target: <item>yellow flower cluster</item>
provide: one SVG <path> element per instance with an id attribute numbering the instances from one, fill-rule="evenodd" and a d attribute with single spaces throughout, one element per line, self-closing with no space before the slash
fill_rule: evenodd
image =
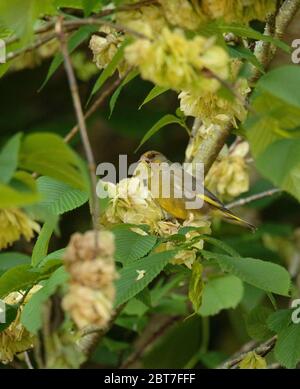
<path id="1" fill-rule="evenodd" d="M 4 331 L 0 332 L 0 359 L 1 363 L 6 364 L 13 361 L 15 355 L 23 352 L 33 347 L 34 346 L 35 336 L 29 332 L 28 332 L 26 328 L 21 324 L 20 319 L 21 314 L 24 304 L 29 301 L 33 294 L 39 290 L 42 287 L 38 285 L 33 287 L 27 295 L 23 303 L 18 309 L 17 315 L 15 319 Z M 13 292 L 4 298 L 4 302 L 9 305 L 13 305 L 17 304 L 21 302 L 23 298 L 23 294 L 19 292 Z"/>
<path id="2" fill-rule="evenodd" d="M 95 231 L 89 231 L 83 234 L 77 233 L 73 234 L 65 252 L 64 259 L 66 267 L 71 276 L 71 279 L 68 293 L 64 296 L 62 304 L 65 311 L 69 312 L 77 327 L 81 329 L 89 325 L 94 325 L 101 328 L 105 328 L 110 320 L 113 310 L 113 303 L 115 295 L 114 281 L 117 277 L 113 258 L 114 252 L 114 237 L 112 233 L 108 231 L 103 231 L 99 232 L 98 241 L 98 250 L 96 253 L 95 238 Z"/>
<path id="3" fill-rule="evenodd" d="M 216 78 L 207 76 L 207 72 L 217 75 L 218 78 L 227 79 L 229 73 L 228 70 L 229 57 L 224 49 L 214 43 L 214 39 L 197 36 L 192 39 L 187 39 L 181 30 L 176 30 L 172 31 L 165 27 L 155 41 L 151 41 L 146 39 L 138 39 L 132 44 L 125 49 L 125 57 L 129 64 L 135 66 L 139 67 L 142 77 L 155 83 L 161 86 L 171 88 L 178 91 L 183 90 L 193 91 L 196 93 L 200 91 L 206 91 L 215 92 L 220 86 L 219 82 Z"/>
<path id="4" fill-rule="evenodd" d="M 256 19 L 261 21 L 265 20 L 267 15 L 275 11 L 276 1 L 273 0 L 198 0 L 199 3 L 201 1 L 201 7 L 204 14 L 210 19 L 222 19 L 230 23 L 234 22 L 243 23 L 249 23 L 249 21 Z"/>
<path id="5" fill-rule="evenodd" d="M 229 23 L 236 22 L 246 24 L 255 19 L 263 21 L 266 19 L 267 15 L 275 11 L 276 2 L 273 0 L 159 0 L 166 18 L 170 24 L 189 29 L 195 29 L 205 22 L 212 20 L 221 19 Z"/>
<path id="6" fill-rule="evenodd" d="M 197 29 L 201 23 L 205 22 L 205 16 L 201 9 L 200 3 L 196 0 L 158 0 L 161 6 L 164 14 L 169 23 L 172 25 L 191 30 Z"/>
<path id="7" fill-rule="evenodd" d="M 249 176 L 247 164 L 245 158 L 249 151 L 249 146 L 247 142 L 241 142 L 231 150 L 224 148 L 217 159 L 212 166 L 207 175 L 205 181 L 206 187 L 223 200 L 229 200 L 249 190 Z"/>
<path id="8" fill-rule="evenodd" d="M 229 98 L 223 97 L 217 93 L 209 91 L 202 91 L 200 90 L 196 93 L 188 91 L 184 91 L 179 94 L 180 103 L 180 107 L 186 116 L 200 117 L 205 126 L 210 127 L 213 123 L 222 126 L 220 127 L 231 125 L 237 128 L 237 120 L 242 121 L 246 118 L 247 111 L 245 107 L 245 101 L 250 89 L 247 80 L 244 78 L 237 78 L 241 63 L 235 60 L 230 62 L 230 69 L 229 82 L 232 86 L 234 95 Z"/>
<path id="9" fill-rule="evenodd" d="M 122 12 L 118 12 L 116 16 L 116 21 L 119 25 L 124 26 L 130 29 L 146 36 L 150 38 L 156 38 L 164 27 L 167 26 L 167 22 L 160 8 L 154 5 L 148 5 L 140 8 Z"/>
<path id="10" fill-rule="evenodd" d="M 28 217 L 22 210 L 15 208 L 8 209 L 0 209 L 0 250 L 1 250 L 11 245 L 18 240 L 23 236 L 28 241 L 33 238 L 35 232 L 39 232 L 40 228 L 38 224 Z"/>
<path id="11" fill-rule="evenodd" d="M 156 205 L 152 198 L 150 191 L 144 186 L 142 181 L 137 177 L 133 177 L 131 178 L 123 179 L 116 185 L 109 183 L 105 183 L 107 192 L 111 200 L 101 221 L 105 225 L 121 223 L 144 224 L 148 224 L 152 230 L 155 229 L 156 223 L 160 221 L 163 217 L 163 212 L 160 207 Z"/>
<path id="12" fill-rule="evenodd" d="M 169 263 L 176 265 L 186 265 L 190 270 L 197 257 L 197 251 L 202 249 L 204 245 L 204 239 L 197 239 L 195 243 L 192 243 L 189 249 L 180 250 Z M 193 222 L 185 222 L 184 225 L 186 226 L 197 227 L 197 231 L 193 229 L 185 234 L 186 242 L 187 243 L 191 242 L 192 238 L 199 237 L 200 234 L 211 234 L 210 222 L 206 220 L 198 220 Z M 162 252 L 167 250 L 171 250 L 176 248 L 176 244 L 170 241 L 169 242 L 160 244 L 155 250 L 155 252 Z M 175 229 L 170 231 L 170 235 L 177 233 L 178 229 L 175 232 Z M 172 223 L 170 222 L 164 222 L 169 223 L 169 227 Z"/>
<path id="13" fill-rule="evenodd" d="M 223 127 L 230 124 L 237 128 L 237 120 L 242 121 L 246 118 L 247 111 L 244 104 L 245 98 L 250 90 L 246 79 L 238 79 L 235 91 L 238 97 L 233 97 L 232 100 L 218 95 L 218 93 L 207 92 L 195 94 L 184 91 L 179 94 L 180 103 L 180 107 L 186 116 L 200 117 L 204 125 L 208 127 L 213 124 L 217 124 Z"/>
<path id="14" fill-rule="evenodd" d="M 92 35 L 90 41 L 89 46 L 93 53 L 93 60 L 99 69 L 104 69 L 111 61 L 124 39 L 124 36 L 119 33 L 115 30 L 108 26 L 104 26 L 100 28 L 99 32 L 105 36 L 96 35 Z M 120 75 L 124 74 L 128 68 L 126 64 L 123 60 L 118 68 Z"/>

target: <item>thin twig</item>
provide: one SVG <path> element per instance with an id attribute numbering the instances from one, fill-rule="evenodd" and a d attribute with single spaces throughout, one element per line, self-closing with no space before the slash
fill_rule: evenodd
<path id="1" fill-rule="evenodd" d="M 137 350 L 126 359 L 123 363 L 120 368 L 127 368 L 136 362 L 144 353 L 149 346 L 162 335 L 164 334 L 166 330 L 176 322 L 180 317 L 181 316 L 174 316 L 170 318 L 169 318 L 140 346 L 138 350 Z"/>
<path id="2" fill-rule="evenodd" d="M 101 19 L 93 17 L 88 17 L 90 18 L 86 18 L 71 20 L 64 21 L 64 26 L 70 28 L 76 28 L 80 26 L 91 25 L 98 25 L 102 26 L 102 25 L 110 27 L 120 32 L 125 32 L 137 37 L 138 38 L 150 40 L 150 38 L 146 35 L 139 32 L 131 28 L 124 25 L 108 21 L 104 19 Z"/>
<path id="3" fill-rule="evenodd" d="M 273 337 L 262 344 L 245 352 L 243 348 L 241 352 L 240 352 L 238 356 L 231 360 L 227 361 L 220 366 L 219 369 L 231 369 L 236 367 L 243 359 L 247 354 L 249 351 L 253 351 L 257 354 L 263 357 L 267 355 L 274 347 L 277 339 L 277 336 L 275 336 Z"/>
<path id="4" fill-rule="evenodd" d="M 124 32 L 132 35 L 136 37 L 141 39 L 145 39 L 149 40 L 149 37 L 127 26 L 112 22 L 101 18 L 112 13 L 112 10 L 105 10 L 96 17 L 83 18 L 71 20 L 67 20 L 62 22 L 65 29 L 66 29 L 70 32 L 76 29 L 81 26 L 90 25 L 103 25 L 108 26 L 120 32 Z M 40 37 L 35 41 L 29 45 L 13 52 L 7 54 L 6 60 L 9 61 L 21 55 L 34 50 L 47 43 L 51 40 L 56 38 L 57 36 L 56 32 L 54 32 L 44 37 Z M 156 2 L 149 0 L 131 5 L 135 5 L 135 7 L 120 7 L 113 12 L 129 11 L 131 9 L 136 9 L 144 5 L 148 5 Z M 56 24 L 52 23 L 47 24 L 49 25 L 44 26 L 36 32 L 37 34 L 44 33 L 50 30 Z M 11 37 L 7 44 L 18 40 L 18 37 Z"/>
<path id="5" fill-rule="evenodd" d="M 282 192 L 281 189 L 275 188 L 256 194 L 252 195 L 248 197 L 237 200 L 230 203 L 225 206 L 229 209 L 244 205 L 263 198 L 272 196 L 274 194 Z"/>
<path id="6" fill-rule="evenodd" d="M 158 0 L 143 0 L 138 2 L 130 4 L 125 4 L 118 7 L 106 9 L 94 15 L 94 16 L 98 18 L 105 17 L 121 12 L 129 11 L 138 9 L 142 7 L 151 5 L 158 4 Z M 34 34 L 39 34 L 44 33 L 49 31 L 53 28 L 55 27 L 55 21 L 51 21 L 39 28 L 34 31 Z M 17 36 L 13 35 L 5 40 L 6 45 L 13 43 L 21 39 Z"/>
<path id="7" fill-rule="evenodd" d="M 126 32 L 139 38 L 149 40 L 149 38 L 143 34 L 139 33 L 139 32 L 125 26 L 116 24 L 105 20 L 92 18 L 88 18 L 84 19 L 80 19 L 65 21 L 63 22 L 63 26 L 69 33 L 81 26 L 88 25 L 104 25 L 109 26 L 113 28 L 118 31 Z M 37 49 L 52 40 L 57 38 L 57 33 L 55 32 L 39 38 L 29 45 L 18 50 L 8 53 L 6 59 L 8 61 L 15 59 L 19 56 Z"/>
<path id="8" fill-rule="evenodd" d="M 34 34 L 40 34 L 45 33 L 49 31 L 54 28 L 55 24 L 52 20 L 51 22 L 50 22 L 35 30 L 34 29 Z M 8 45 L 17 42 L 21 38 L 17 37 L 19 36 L 13 35 L 5 39 L 4 40 L 6 45 Z"/>
<path id="9" fill-rule="evenodd" d="M 56 33 L 52 33 L 48 35 L 37 39 L 36 41 L 29 45 L 23 48 L 13 52 L 9 52 L 6 57 L 6 60 L 9 61 L 19 56 L 27 53 L 36 49 L 54 39 L 58 37 L 57 36 Z"/>
<path id="10" fill-rule="evenodd" d="M 108 96 L 117 88 L 126 77 L 128 74 L 127 72 L 123 77 L 119 78 L 118 78 L 105 89 L 101 95 L 95 101 L 87 111 L 84 116 L 84 119 L 88 119 L 105 101 Z M 78 133 L 79 129 L 79 127 L 77 123 L 69 132 L 65 137 L 64 140 L 67 143 Z"/>
<path id="11" fill-rule="evenodd" d="M 56 26 L 56 30 L 60 43 L 61 49 L 64 59 L 64 63 L 67 76 L 75 110 L 82 141 L 85 152 L 87 158 L 91 182 L 91 210 L 93 221 L 93 226 L 95 233 L 95 237 L 96 251 L 98 248 L 98 231 L 99 209 L 99 204 L 96 193 L 97 180 L 96 179 L 96 165 L 93 153 L 89 139 L 85 120 L 79 94 L 78 87 L 74 72 L 69 55 L 64 32 L 63 29 L 63 18 L 59 16 Z"/>

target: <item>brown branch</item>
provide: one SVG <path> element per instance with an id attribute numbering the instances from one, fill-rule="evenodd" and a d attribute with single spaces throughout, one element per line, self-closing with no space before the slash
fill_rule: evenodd
<path id="1" fill-rule="evenodd" d="M 266 41 L 257 41 L 255 45 L 254 54 L 258 60 L 262 65 L 264 70 L 266 70 L 268 66 L 269 62 L 271 43 Z M 275 29 L 275 20 L 276 16 L 275 14 L 268 16 L 264 31 L 264 35 L 269 36 L 270 36 L 274 35 Z M 250 79 L 250 84 L 254 83 L 256 81 L 260 78 L 261 74 L 261 70 L 255 67 L 253 70 L 253 74 Z"/>
<path id="2" fill-rule="evenodd" d="M 204 165 L 204 174 L 206 175 L 223 147 L 230 133 L 231 129 L 231 125 L 225 126 L 227 127 L 215 126 L 215 127 L 209 136 L 202 140 L 202 141 L 197 149 L 193 154 L 190 159 L 186 159 L 186 162 L 202 162 Z M 192 137 L 190 140 L 189 148 L 197 137 L 197 133 L 201 127 L 202 123 L 200 118 L 196 118 L 194 122 L 192 133 Z"/>
<path id="3" fill-rule="evenodd" d="M 296 14 L 300 7 L 300 0 L 285 0 L 280 9 L 276 18 L 275 33 L 275 38 L 282 39 L 284 33 L 292 20 Z"/>
<path id="4" fill-rule="evenodd" d="M 285 0 L 284 2 L 274 15 L 269 16 L 265 28 L 264 35 L 271 36 L 277 39 L 282 39 L 284 33 L 300 7 L 300 0 Z M 267 70 L 277 50 L 277 46 L 273 45 L 269 42 L 261 41 L 257 41 L 254 52 L 257 58 L 262 64 L 265 70 Z M 254 69 L 253 74 L 250 80 L 251 83 L 257 81 L 261 74 L 258 69 Z"/>
<path id="5" fill-rule="evenodd" d="M 242 361 L 249 351 L 253 351 L 257 354 L 263 357 L 267 355 L 274 347 L 277 339 L 277 336 L 273 337 L 262 344 L 256 347 L 253 347 L 246 351 L 244 347 L 243 347 L 241 351 L 237 353 L 239 355 L 238 356 L 234 358 L 227 361 L 217 368 L 222 369 L 232 369 L 236 368 L 238 364 Z"/>
<path id="6" fill-rule="evenodd" d="M 143 0 L 135 3 L 130 4 L 126 4 L 115 8 L 106 9 L 94 15 L 94 16 L 98 18 L 105 17 L 121 12 L 129 11 L 138 9 L 144 6 L 155 5 L 153 4 L 158 4 L 158 0 Z M 45 25 L 39 28 L 34 31 L 35 34 L 39 34 L 44 33 L 49 31 L 55 27 L 55 21 L 50 21 Z M 14 35 L 6 39 L 5 40 L 6 45 L 13 43 L 19 40 L 20 38 Z"/>
<path id="7" fill-rule="evenodd" d="M 97 14 L 93 17 L 76 19 L 72 20 L 62 21 L 63 25 L 68 31 L 72 31 L 76 29 L 81 26 L 88 25 L 105 25 L 113 28 L 118 31 L 122 32 L 126 32 L 136 37 L 141 39 L 145 39 L 149 40 L 149 37 L 129 27 L 115 23 L 109 21 L 101 18 L 108 16 L 115 13 L 129 11 L 153 4 L 157 4 L 157 0 L 145 0 L 139 2 L 118 7 L 114 9 L 108 9 L 101 12 Z M 57 37 L 56 31 L 46 36 L 39 38 L 35 41 L 29 45 L 21 49 L 7 54 L 7 61 L 11 60 L 21 55 L 34 50 L 53 39 Z M 40 34 L 45 33 L 49 31 L 55 27 L 55 22 L 50 22 L 36 31 L 35 30 L 35 34 Z M 16 42 L 20 38 L 13 36 L 5 40 L 6 44 L 10 44 Z"/>
<path id="8" fill-rule="evenodd" d="M 87 158 L 91 182 L 91 210 L 93 221 L 93 227 L 95 231 L 95 239 L 96 249 L 98 249 L 98 231 L 99 209 L 99 202 L 96 193 L 97 180 L 96 179 L 96 165 L 93 153 L 87 132 L 87 128 L 79 95 L 78 87 L 68 51 L 65 35 L 63 28 L 63 18 L 59 16 L 56 26 L 56 31 L 60 42 L 61 50 L 64 59 L 64 63 L 67 76 L 72 97 L 74 107 L 77 119 L 83 145 L 85 152 Z"/>
<path id="9" fill-rule="evenodd" d="M 126 77 L 128 74 L 127 72 L 123 77 L 119 78 L 118 78 L 105 89 L 101 95 L 95 101 L 87 111 L 84 116 L 84 120 L 90 117 L 105 101 L 108 96 L 117 88 Z M 79 127 L 77 123 L 69 132 L 65 137 L 64 139 L 67 144 L 79 131 Z"/>
<path id="10" fill-rule="evenodd" d="M 149 40 L 149 37 L 127 26 L 112 22 L 106 20 L 93 17 L 88 17 L 90 18 L 85 18 L 73 20 L 68 20 L 64 22 L 64 26 L 68 27 L 69 28 L 76 28 L 80 26 L 91 25 L 109 26 L 117 31 L 121 32 L 125 32 L 137 37 L 138 38 L 145 39 Z"/>
<path id="11" fill-rule="evenodd" d="M 273 195 L 277 193 L 281 193 L 282 191 L 281 189 L 275 188 L 256 194 L 252 195 L 248 197 L 237 200 L 230 203 L 225 206 L 229 209 L 244 205 L 263 198 L 272 196 Z"/>
<path id="12" fill-rule="evenodd" d="M 157 340 L 160 336 L 164 334 L 166 330 L 176 322 L 180 317 L 181 316 L 175 316 L 169 318 L 144 342 L 143 343 L 140 347 L 123 362 L 120 368 L 129 368 L 129 366 L 133 365 L 144 353 L 149 346 Z"/>
<path id="13" fill-rule="evenodd" d="M 193 154 L 191 160 L 186 159 L 186 162 L 204 162 L 204 172 L 206 175 L 218 155 L 225 143 L 232 129 L 230 125 L 223 128 L 216 126 L 216 127 L 210 136 L 202 140 L 197 150 Z M 300 0 L 285 0 L 278 12 L 275 23 L 275 38 L 281 38 L 287 27 L 300 7 Z M 193 146 L 193 141 L 197 136 L 197 132 L 201 125 L 201 118 L 196 118 L 194 125 L 193 136 L 190 140 L 189 148 Z M 267 62 L 271 60 L 275 53 L 277 47 L 274 47 L 270 52 L 269 58 Z"/>
<path id="14" fill-rule="evenodd" d="M 45 36 L 37 39 L 37 40 L 28 46 L 13 52 L 9 52 L 6 57 L 6 60 L 9 61 L 14 59 L 19 56 L 27 53 L 36 49 L 54 39 L 57 38 L 57 34 L 56 33 L 52 33 L 50 34 Z"/>

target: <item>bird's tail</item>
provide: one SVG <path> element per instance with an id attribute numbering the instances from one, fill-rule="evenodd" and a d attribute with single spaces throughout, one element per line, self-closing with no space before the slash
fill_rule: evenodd
<path id="1" fill-rule="evenodd" d="M 228 209 L 224 207 L 225 208 L 220 209 L 220 211 L 222 214 L 227 220 L 239 225 L 243 226 L 250 229 L 253 232 L 255 232 L 257 228 L 257 227 L 250 223 L 244 220 L 237 216 L 229 210 Z"/>

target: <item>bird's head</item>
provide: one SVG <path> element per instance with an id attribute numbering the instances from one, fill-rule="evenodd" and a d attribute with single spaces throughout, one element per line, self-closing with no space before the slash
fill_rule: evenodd
<path id="1" fill-rule="evenodd" d="M 140 162 L 144 162 L 148 164 L 155 163 L 157 163 L 168 162 L 167 158 L 161 153 L 156 151 L 146 151 L 140 158 Z"/>

